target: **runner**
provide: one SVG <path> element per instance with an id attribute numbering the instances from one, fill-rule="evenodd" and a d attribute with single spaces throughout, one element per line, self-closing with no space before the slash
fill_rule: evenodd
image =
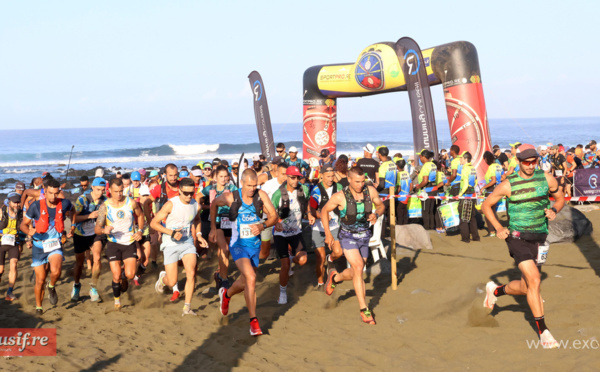
<path id="1" fill-rule="evenodd" d="M 322 181 L 314 187 L 310 195 L 310 212 L 308 215 L 309 223 L 313 226 L 312 231 L 312 243 L 316 250 L 316 262 L 317 290 L 324 290 L 325 262 L 331 263 L 342 256 L 343 254 L 338 238 L 339 226 L 339 215 L 334 211 L 329 213 L 330 217 L 329 224 L 332 235 L 335 241 L 333 245 L 328 247 L 332 254 L 326 256 L 325 246 L 325 232 L 321 220 L 321 211 L 333 194 L 342 190 L 342 185 L 338 183 L 334 182 L 334 168 L 329 166 L 322 170 Z"/>
<path id="2" fill-rule="evenodd" d="M 437 196 L 437 187 L 436 183 L 437 177 L 437 168 L 433 161 L 433 152 L 423 149 L 419 155 L 421 163 L 423 164 L 417 178 L 417 181 L 414 187 L 415 187 L 417 193 L 425 194 L 428 196 Z M 431 230 L 435 229 L 435 208 L 436 200 L 434 199 L 427 198 L 423 203 L 422 211 L 423 223 L 425 230 Z"/>
<path id="3" fill-rule="evenodd" d="M 83 195 L 88 194 L 91 192 L 89 180 L 88 176 L 84 175 L 80 177 L 79 193 Z"/>
<path id="4" fill-rule="evenodd" d="M 306 249 L 302 234 L 302 216 L 306 213 L 311 213 L 308 209 L 309 195 L 308 187 L 303 185 L 299 184 L 299 179 L 302 175 L 297 167 L 293 166 L 289 166 L 286 171 L 286 180 L 272 195 L 271 200 L 276 210 L 280 220 L 275 226 L 274 239 L 276 250 L 281 263 L 281 268 L 279 277 L 280 285 L 280 292 L 278 300 L 278 304 L 287 304 L 287 286 L 290 274 L 292 262 L 302 266 L 307 262 Z M 288 247 L 288 245 L 291 249 L 291 255 Z"/>
<path id="5" fill-rule="evenodd" d="M 276 176 L 262 185 L 261 188 L 268 196 L 270 199 L 278 188 L 286 181 L 287 177 L 286 173 L 288 166 L 286 162 L 279 161 L 273 164 Z M 276 251 L 272 251 L 271 245 L 273 237 L 273 229 L 269 228 L 261 231 L 261 252 L 259 256 L 260 259 L 265 259 L 269 258 L 276 259 Z"/>
<path id="6" fill-rule="evenodd" d="M 471 239 L 474 241 L 480 241 L 480 238 L 477 227 L 476 214 L 476 201 L 472 199 L 461 199 L 459 202 L 459 208 L 461 241 L 468 243 L 470 243 Z M 471 165 L 472 155 L 468 152 L 462 153 L 461 161 L 462 165 L 461 176 L 461 189 L 459 193 L 459 197 L 472 197 L 476 196 L 475 187 L 477 183 L 477 169 Z"/>
<path id="7" fill-rule="evenodd" d="M 155 286 L 156 292 L 163 294 L 165 286 L 174 287 L 178 281 L 178 261 L 182 260 L 186 274 L 185 299 L 182 316 L 189 315 L 197 315 L 191 308 L 191 301 L 193 297 L 195 282 L 197 255 L 194 241 L 197 237 L 200 242 L 200 246 L 207 247 L 207 243 L 202 237 L 200 233 L 196 234 L 194 221 L 198 221 L 200 208 L 197 202 L 193 199 L 195 185 L 193 180 L 189 178 L 183 178 L 179 184 L 179 196 L 169 199 L 152 220 L 151 225 L 152 229 L 162 234 L 161 250 L 163 250 L 165 270 L 161 272 Z M 166 220 L 165 227 L 160 223 Z"/>
<path id="8" fill-rule="evenodd" d="M 296 166 L 299 170 L 300 168 L 301 173 L 306 176 L 310 170 L 310 166 L 304 161 L 300 158 L 297 157 L 298 151 L 298 150 L 295 146 L 291 146 L 289 150 L 289 155 L 286 159 L 285 157 L 285 162 L 290 166 Z"/>
<path id="9" fill-rule="evenodd" d="M 133 187 L 131 177 L 132 176 L 128 173 L 127 173 L 123 175 L 121 179 L 123 184 L 123 195 L 126 197 L 133 197 Z"/>
<path id="10" fill-rule="evenodd" d="M 277 156 L 279 156 L 283 159 L 285 159 L 289 156 L 288 155 L 285 150 L 286 149 L 285 144 L 281 143 L 276 144 L 276 148 Z"/>
<path id="11" fill-rule="evenodd" d="M 239 188 L 240 186 L 238 182 L 239 168 L 239 163 L 237 162 L 233 162 L 231 168 L 231 172 L 232 180 L 231 180 L 234 184 L 235 186 Z"/>
<path id="12" fill-rule="evenodd" d="M 49 300 L 52 305 L 57 305 L 58 299 L 55 287 L 57 281 L 61 276 L 63 256 L 62 248 L 63 244 L 62 236 L 64 229 L 66 213 L 72 211 L 72 205 L 69 200 L 59 198 L 60 190 L 60 183 L 54 179 L 48 179 L 45 188 L 44 199 L 33 202 L 28 209 L 20 225 L 20 230 L 27 235 L 29 240 L 33 239 L 32 254 L 32 264 L 35 274 L 35 284 L 36 314 L 41 315 L 43 311 L 42 303 L 44 294 L 44 287 L 48 273 L 50 273 L 50 281 L 48 285 Z M 29 229 L 31 221 L 35 221 L 35 229 Z M 70 233 L 67 238 L 71 237 Z"/>
<path id="13" fill-rule="evenodd" d="M 243 292 L 250 317 L 250 334 L 254 336 L 263 335 L 256 314 L 256 270 L 259 264 L 260 242 L 260 232 L 274 226 L 278 219 L 277 215 L 270 200 L 265 192 L 257 189 L 258 179 L 256 172 L 251 169 L 246 169 L 241 176 L 242 189 L 223 194 L 213 202 L 216 207 L 223 206 L 230 207 L 229 216 L 233 229 L 230 250 L 240 275 L 229 289 L 223 287 L 219 290 L 220 306 L 220 312 L 225 317 L 228 313 L 230 300 L 233 295 Z M 261 222 L 260 218 L 264 211 L 268 218 L 266 222 Z"/>
<path id="14" fill-rule="evenodd" d="M 406 165 L 406 161 L 403 158 L 395 162 L 398 169 L 398 175 L 397 180 L 396 191 L 399 195 L 396 204 L 396 223 L 399 225 L 404 225 L 408 224 L 408 210 L 407 205 L 409 198 L 410 191 L 412 187 L 412 181 L 409 174 L 405 169 Z"/>
<path id="15" fill-rule="evenodd" d="M 203 166 L 203 175 L 207 184 L 208 184 L 212 183 L 213 179 L 212 174 L 212 166 L 210 162 L 206 162 Z"/>
<path id="16" fill-rule="evenodd" d="M 8 206 L 2 206 L 0 221 L 0 231 L 1 235 L 0 246 L 0 279 L 5 270 L 5 261 L 7 255 L 10 269 L 8 279 L 8 288 L 5 299 L 12 302 L 16 297 L 13 292 L 18 273 L 17 266 L 18 261 L 23 248 L 18 229 L 23 218 L 23 213 L 20 207 L 21 197 L 18 193 L 14 192 L 7 195 Z"/>
<path id="17" fill-rule="evenodd" d="M 144 228 L 144 216 L 138 204 L 132 199 L 123 194 L 123 180 L 115 178 L 109 181 L 110 198 L 100 205 L 96 222 L 95 231 L 97 235 L 106 234 L 108 240 L 105 253 L 109 261 L 112 274 L 112 287 L 114 298 L 114 306 L 116 310 L 121 309 L 120 294 L 128 290 L 128 280 L 133 279 L 136 270 L 137 254 L 137 248 L 135 242 L 142 240 L 142 231 L 134 231 L 135 224 L 133 219 L 137 216 L 137 224 L 140 230 Z M 122 262 L 124 266 L 124 272 L 121 268 Z"/>
<path id="18" fill-rule="evenodd" d="M 216 183 L 205 187 L 202 191 L 205 201 L 210 201 L 210 215 L 211 229 L 209 235 L 209 241 L 217 244 L 219 269 L 214 274 L 217 291 L 223 286 L 229 287 L 228 275 L 229 259 L 229 245 L 232 234 L 232 223 L 229 219 L 229 206 L 221 206 L 217 209 L 213 204 L 214 200 L 224 193 L 230 193 L 238 188 L 234 185 L 229 183 L 229 174 L 226 166 L 218 166 L 215 172 Z"/>
<path id="19" fill-rule="evenodd" d="M 81 285 L 80 281 L 86 256 L 86 252 L 95 251 L 92 269 L 92 283 L 90 293 L 91 300 L 96 302 L 99 298 L 96 288 L 99 272 L 101 267 L 100 260 L 100 252 L 103 244 L 102 239 L 96 239 L 95 225 L 99 207 L 107 200 L 103 194 L 106 187 L 106 181 L 102 178 L 95 178 L 92 183 L 90 193 L 79 196 L 75 203 L 75 210 L 71 232 L 73 234 L 74 251 L 76 260 L 73 272 L 74 280 L 73 288 L 71 294 L 71 301 L 79 301 Z M 98 263 L 94 262 L 98 259 Z"/>
<path id="20" fill-rule="evenodd" d="M 460 183 L 461 179 L 460 176 L 462 168 L 460 152 L 460 147 L 457 145 L 452 145 L 450 148 L 450 154 L 452 158 L 450 165 L 451 174 L 447 178 L 448 183 L 450 183 L 451 187 L 449 192 L 450 196 L 458 196 L 460 189 Z"/>
<path id="21" fill-rule="evenodd" d="M 504 171 L 501 165 L 495 162 L 494 156 L 491 152 L 487 151 L 483 154 L 484 161 L 488 164 L 488 168 L 484 177 L 486 183 L 482 189 L 484 195 L 487 196 L 491 194 L 494 190 L 496 186 L 500 185 L 503 180 L 504 176 Z M 492 223 L 486 217 L 486 225 L 489 233 L 487 237 L 496 237 L 496 231 Z M 498 203 L 492 206 L 492 210 L 497 219 L 496 212 L 498 207 Z"/>
<path id="22" fill-rule="evenodd" d="M 329 221 L 329 213 L 336 210 L 340 212 L 340 225 L 339 238 L 342 249 L 350 267 L 339 273 L 335 270 L 330 271 L 325 287 L 326 294 L 330 296 L 337 285 L 344 281 L 352 280 L 359 305 L 360 315 L 363 322 L 372 325 L 376 324 L 373 313 L 367 307 L 365 296 L 365 285 L 363 277 L 363 269 L 369 254 L 369 243 L 372 233 L 369 228 L 370 223 L 374 224 L 379 216 L 384 213 L 385 208 L 374 187 L 365 185 L 365 178 L 364 171 L 359 167 L 355 167 L 349 170 L 349 185 L 340 192 L 334 194 L 321 211 L 321 219 L 325 233 L 325 243 L 333 246 L 335 239 L 331 231 Z M 375 213 L 372 212 L 375 204 Z"/>
<path id="23" fill-rule="evenodd" d="M 554 220 L 557 214 L 563 207 L 565 202 L 563 193 L 559 190 L 557 182 L 552 176 L 540 170 L 535 169 L 538 159 L 538 155 L 533 146 L 528 144 L 522 144 L 516 152 L 520 167 L 519 171 L 508 177 L 494 191 L 483 203 L 482 209 L 487 219 L 491 221 L 495 228 L 499 239 L 506 240 L 510 254 L 521 272 L 521 280 L 511 281 L 508 285 L 500 286 L 491 281 L 486 284 L 486 296 L 482 306 L 493 309 L 498 297 L 506 294 L 511 295 L 526 295 L 528 303 L 537 325 L 541 341 L 544 348 L 556 348 L 560 346 L 550 333 L 545 323 L 543 301 L 540 294 L 540 285 L 541 279 L 538 258 L 540 244 L 544 244 L 548 233 L 548 221 Z M 492 206 L 498 203 L 502 197 L 508 198 L 508 207 L 509 225 L 508 229 L 502 226 L 493 213 Z M 550 208 L 548 193 L 556 200 L 554 206 Z"/>
<path id="24" fill-rule="evenodd" d="M 508 165 L 508 169 L 506 172 L 506 176 L 509 176 L 515 172 L 519 172 L 519 164 L 516 157 L 516 153 L 517 149 L 521 144 L 520 142 L 516 142 L 512 144 L 510 144 L 511 148 L 511 157 Z"/>
<path id="25" fill-rule="evenodd" d="M 139 260 L 136 274 L 134 277 L 134 283 L 136 286 L 140 286 L 139 280 L 145 272 L 150 260 L 152 253 L 152 244 L 157 244 L 158 242 L 156 231 L 150 228 L 150 223 L 154 217 L 153 202 L 148 185 L 142 184 L 139 189 L 139 197 L 135 200 L 140 207 L 144 215 L 145 223 L 142 234 L 142 238 L 138 243 L 138 254 Z"/>

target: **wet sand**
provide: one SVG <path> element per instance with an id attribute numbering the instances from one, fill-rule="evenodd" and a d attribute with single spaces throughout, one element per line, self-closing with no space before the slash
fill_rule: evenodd
<path id="1" fill-rule="evenodd" d="M 105 261 L 99 287 L 104 303 L 93 303 L 89 299 L 90 272 L 82 281 L 82 301 L 70 303 L 71 273 L 74 260 L 72 245 L 67 246 L 62 280 L 58 284 L 59 303 L 54 307 L 44 300 L 44 315 L 35 317 L 33 285 L 29 283 L 31 255 L 27 248 L 19 264 L 20 272 L 15 292 L 20 298 L 12 303 L 0 299 L 0 327 L 31 327 L 58 328 L 58 352 L 56 357 L 24 357 L 3 360 L 3 370 L 96 370 L 139 371 L 200 370 L 204 371 L 245 370 L 277 371 L 282 370 L 485 370 L 597 370 L 600 365 L 600 333 L 599 298 L 596 294 L 600 279 L 600 229 L 591 236 L 581 238 L 578 242 L 552 245 L 543 271 L 542 286 L 547 324 L 557 340 L 580 340 L 579 349 L 537 350 L 528 348 L 527 341 L 538 340 L 537 332 L 525 298 L 502 297 L 491 314 L 482 307 L 485 283 L 492 279 L 502 284 L 521 277 L 508 253 L 506 243 L 496 238 L 482 238 L 482 242 L 462 243 L 458 236 L 448 237 L 431 232 L 434 250 L 412 251 L 398 257 L 399 283 L 397 291 L 392 291 L 389 274 L 367 278 L 367 300 L 376 317 L 377 325 L 371 326 L 361 323 L 351 282 L 338 286 L 331 297 L 315 290 L 314 255 L 309 255 L 308 265 L 296 269 L 288 287 L 289 304 L 277 305 L 279 262 L 268 261 L 260 267 L 257 287 L 259 320 L 265 335 L 255 339 L 248 334 L 248 315 L 242 295 L 232 298 L 229 317 L 223 318 L 218 311 L 219 301 L 210 278 L 216 266 L 216 261 L 201 263 L 192 308 L 198 312 L 198 317 L 181 317 L 183 302 L 169 303 L 170 294 L 158 295 L 153 288 L 159 271 L 150 269 L 139 287 L 132 287 L 122 298 L 123 310 L 114 312 L 108 265 Z M 600 211 L 585 212 L 596 226 L 600 226 Z M 7 272 L 2 278 L 0 290 L 3 299 L 7 286 Z M 180 288 L 185 276 L 180 273 Z"/>

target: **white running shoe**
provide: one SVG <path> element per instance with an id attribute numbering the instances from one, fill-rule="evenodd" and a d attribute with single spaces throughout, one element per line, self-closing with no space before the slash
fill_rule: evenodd
<path id="1" fill-rule="evenodd" d="M 492 281 L 489 281 L 486 285 L 486 296 L 483 302 L 483 306 L 490 309 L 493 309 L 496 302 L 497 302 L 497 298 L 494 294 L 495 289 L 500 286 Z"/>
<path id="2" fill-rule="evenodd" d="M 286 304 L 287 304 L 287 292 L 285 291 L 281 291 L 280 289 L 280 294 L 277 302 L 281 305 Z"/>
<path id="3" fill-rule="evenodd" d="M 155 285 L 155 289 L 157 293 L 161 294 L 164 293 L 164 289 L 165 285 L 163 282 L 163 278 L 166 276 L 166 272 L 165 271 L 161 271 L 159 275 L 159 277 Z"/>
<path id="4" fill-rule="evenodd" d="M 546 329 L 540 336 L 540 340 L 542 345 L 544 349 L 548 349 L 559 348 L 559 344 L 553 337 L 548 329 Z"/>
<path id="5" fill-rule="evenodd" d="M 184 306 L 182 316 L 183 318 L 186 314 L 187 315 L 197 316 L 197 314 L 192 310 L 186 306 Z"/>

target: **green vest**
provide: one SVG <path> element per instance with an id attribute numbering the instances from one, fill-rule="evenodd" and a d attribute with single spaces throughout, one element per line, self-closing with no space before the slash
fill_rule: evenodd
<path id="1" fill-rule="evenodd" d="M 545 215 L 545 209 L 550 207 L 548 195 L 549 187 L 544 172 L 540 170 L 535 170 L 532 179 L 524 179 L 519 176 L 518 172 L 511 174 L 508 178 L 511 188 L 511 195 L 508 199 L 509 230 L 513 231 L 533 233 L 548 233 L 548 221 Z"/>

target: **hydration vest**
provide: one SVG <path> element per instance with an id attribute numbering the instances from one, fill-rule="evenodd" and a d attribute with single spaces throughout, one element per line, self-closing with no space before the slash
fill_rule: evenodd
<path id="1" fill-rule="evenodd" d="M 281 206 L 278 210 L 278 213 L 281 219 L 285 219 L 289 216 L 290 208 L 290 201 L 289 194 L 287 190 L 287 181 L 284 181 L 282 185 L 278 188 L 281 194 Z M 300 183 L 296 189 L 298 200 L 299 206 L 300 204 L 301 213 L 305 212 L 308 205 L 308 198 L 304 193 L 304 189 Z"/>
<path id="2" fill-rule="evenodd" d="M 242 205 L 242 201 L 239 190 L 235 190 L 231 192 L 234 199 L 230 207 L 229 214 L 229 220 L 234 221 L 237 219 L 239 210 Z M 258 216 L 262 216 L 263 212 L 263 202 L 260 197 L 258 189 L 257 189 L 254 194 L 252 199 L 252 203 Z"/>
<path id="3" fill-rule="evenodd" d="M 351 191 L 349 187 L 343 188 L 343 190 L 346 201 L 346 211 L 345 216 L 341 218 L 341 222 L 343 225 L 350 226 L 354 225 L 357 221 L 356 216 L 357 218 L 357 201 L 353 196 Z M 364 211 L 364 215 L 365 217 L 371 214 L 372 210 L 372 203 L 367 185 L 362 190 L 363 195 Z M 359 222 L 366 222 L 366 217 L 364 221 L 358 221 Z"/>
<path id="4" fill-rule="evenodd" d="M 49 227 L 49 216 L 47 203 L 45 199 L 40 201 L 40 218 L 36 221 L 35 226 L 36 232 L 39 234 L 43 234 L 47 232 Z M 62 199 L 57 199 L 58 202 L 56 206 L 55 223 L 55 228 L 58 233 L 62 233 L 64 230 L 64 218 L 62 208 Z"/>
<path id="5" fill-rule="evenodd" d="M 321 199 L 318 208 L 319 212 L 322 209 L 329 200 L 329 197 L 325 188 L 321 181 L 320 183 L 316 184 L 319 189 L 321 194 Z M 333 187 L 332 194 L 336 193 L 339 189 L 338 186 L 340 185 L 334 181 L 332 187 Z M 336 208 L 336 213 L 337 211 L 339 215 L 339 209 Z"/>
<path id="6" fill-rule="evenodd" d="M 89 206 L 93 203 L 93 198 L 90 193 L 85 195 L 86 204 L 80 215 L 84 216 L 85 215 L 89 215 L 92 211 L 89 210 Z M 99 210 L 97 209 L 106 201 L 106 197 L 102 196 L 99 200 L 95 210 Z"/>
<path id="7" fill-rule="evenodd" d="M 10 218 L 8 211 L 8 206 L 4 205 L 1 212 L 0 219 L 0 230 L 4 230 L 8 225 Z M 23 215 L 23 210 L 19 208 L 17 211 L 16 218 L 16 225 L 15 225 L 18 232 L 22 219 Z"/>

